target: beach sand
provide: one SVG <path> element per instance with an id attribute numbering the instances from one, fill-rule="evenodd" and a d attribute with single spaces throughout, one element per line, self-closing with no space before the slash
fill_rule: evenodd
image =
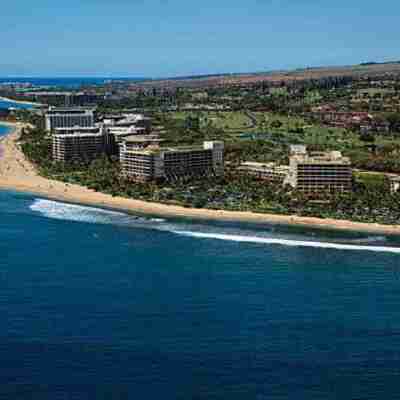
<path id="1" fill-rule="evenodd" d="M 23 124 L 7 124 L 13 127 L 13 132 L 0 140 L 0 189 L 26 192 L 52 199 L 75 203 L 116 209 L 136 213 L 167 217 L 183 217 L 193 219 L 229 221 L 291 225 L 325 229 L 330 229 L 400 235 L 400 225 L 384 225 L 353 222 L 343 220 L 325 219 L 305 217 L 230 211 L 198 209 L 167 205 L 117 197 L 97 192 L 78 185 L 70 184 L 44 178 L 38 175 L 33 165 L 27 161 L 19 147 L 18 140 Z"/>

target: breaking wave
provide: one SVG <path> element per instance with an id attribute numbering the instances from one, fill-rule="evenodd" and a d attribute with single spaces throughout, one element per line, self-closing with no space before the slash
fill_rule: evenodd
<path id="1" fill-rule="evenodd" d="M 387 252 L 400 254 L 400 248 L 380 246 L 362 246 L 349 244 L 335 243 L 330 242 L 308 241 L 294 240 L 278 238 L 272 238 L 253 236 L 231 235 L 225 234 L 184 231 L 173 231 L 175 234 L 193 237 L 203 239 L 210 239 L 230 241 L 274 245 L 279 245 L 297 247 L 307 247 L 331 249 L 360 251 Z"/>
<path id="2" fill-rule="evenodd" d="M 382 236 L 374 236 L 343 241 L 329 239 L 325 241 L 317 240 L 304 240 L 304 236 L 284 234 L 284 236 L 274 231 L 265 231 L 256 236 L 254 231 L 219 227 L 215 228 L 206 225 L 182 223 L 178 222 L 174 223 L 168 222 L 160 218 L 145 218 L 127 214 L 122 212 L 72 204 L 38 198 L 29 206 L 32 211 L 37 212 L 46 217 L 55 219 L 100 224 L 108 224 L 147 228 L 199 239 L 219 240 L 258 244 L 316 248 L 340 250 L 382 252 L 400 254 L 400 247 L 379 246 L 373 244 L 385 242 L 386 238 Z"/>
<path id="3" fill-rule="evenodd" d="M 162 222 L 163 220 L 154 218 L 150 219 L 139 217 L 121 212 L 86 206 L 64 203 L 56 201 L 41 199 L 35 199 L 33 203 L 30 207 L 31 210 L 39 213 L 46 217 L 55 219 L 100 224 L 132 225 L 135 222 Z"/>

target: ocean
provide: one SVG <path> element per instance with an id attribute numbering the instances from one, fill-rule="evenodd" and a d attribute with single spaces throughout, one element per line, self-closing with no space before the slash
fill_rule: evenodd
<path id="1" fill-rule="evenodd" d="M 15 83 L 22 84 L 30 84 L 35 86 L 48 87 L 55 87 L 67 89 L 76 89 L 82 86 L 93 85 L 102 85 L 107 82 L 113 81 L 128 82 L 137 82 L 145 80 L 145 78 L 133 77 L 111 77 L 113 78 L 107 77 L 39 77 L 2 77 L 0 80 L 0 85 L 3 84 Z"/>
<path id="2" fill-rule="evenodd" d="M 9 127 L 5 126 L 0 123 L 0 139 L 3 135 L 4 137 L 8 132 L 9 134 Z"/>
<path id="3" fill-rule="evenodd" d="M 33 108 L 33 106 L 29 104 L 26 104 L 16 103 L 12 101 L 8 101 L 0 100 L 0 109 L 7 109 L 12 108 L 24 110 L 23 109 L 27 110 Z"/>
<path id="4" fill-rule="evenodd" d="M 0 399 L 250 399 L 397 399 L 400 362 L 399 265 L 400 258 L 399 239 L 373 235 L 349 234 L 261 225 L 171 220 L 130 215 L 124 213 L 48 200 L 31 195 L 0 191 Z"/>
<path id="5" fill-rule="evenodd" d="M 0 88 L 2 84 L 16 83 L 21 84 L 30 84 L 36 87 L 45 87 L 58 88 L 62 90 L 71 90 L 78 89 L 84 86 L 93 86 L 102 85 L 110 81 L 119 82 L 140 82 L 146 79 L 142 78 L 134 78 L 136 77 L 129 78 L 123 77 L 125 78 L 87 77 L 61 78 L 44 77 L 42 78 L 31 78 L 27 77 L 23 78 L 17 78 L 10 77 L 6 78 L 0 78 Z M 19 109 L 33 109 L 32 105 L 0 100 L 0 109 L 7 109 L 11 107 Z"/>

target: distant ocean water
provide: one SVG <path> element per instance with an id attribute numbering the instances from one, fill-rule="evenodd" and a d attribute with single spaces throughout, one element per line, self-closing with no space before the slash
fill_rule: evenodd
<path id="1" fill-rule="evenodd" d="M 78 88 L 85 85 L 101 85 L 108 81 L 141 81 L 145 79 L 143 78 L 133 77 L 129 78 L 123 77 L 124 78 L 112 77 L 114 78 L 106 77 L 83 77 L 63 78 L 45 77 L 41 78 L 29 77 L 22 78 L 14 77 L 7 77 L 5 78 L 0 78 L 0 85 L 4 83 L 29 83 L 36 86 L 47 86 L 63 88 Z"/>
<path id="2" fill-rule="evenodd" d="M 346 234 L 243 224 L 200 223 L 137 217 L 118 212 L 46 200 L 32 196 L 0 191 L 0 399 L 73 399 L 106 398 L 175 399 L 397 399 L 400 359 L 399 270 L 400 255 L 392 251 L 400 244 L 398 239 L 372 235 Z"/>

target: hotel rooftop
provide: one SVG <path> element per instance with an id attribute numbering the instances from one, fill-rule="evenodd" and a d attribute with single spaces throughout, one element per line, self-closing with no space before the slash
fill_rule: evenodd
<path id="1" fill-rule="evenodd" d="M 302 154 L 298 153 L 292 156 L 298 163 L 317 164 L 332 164 L 337 163 L 349 165 L 351 164 L 350 159 L 347 157 L 342 156 L 342 153 L 338 151 L 333 151 L 329 152 L 314 152 Z"/>

